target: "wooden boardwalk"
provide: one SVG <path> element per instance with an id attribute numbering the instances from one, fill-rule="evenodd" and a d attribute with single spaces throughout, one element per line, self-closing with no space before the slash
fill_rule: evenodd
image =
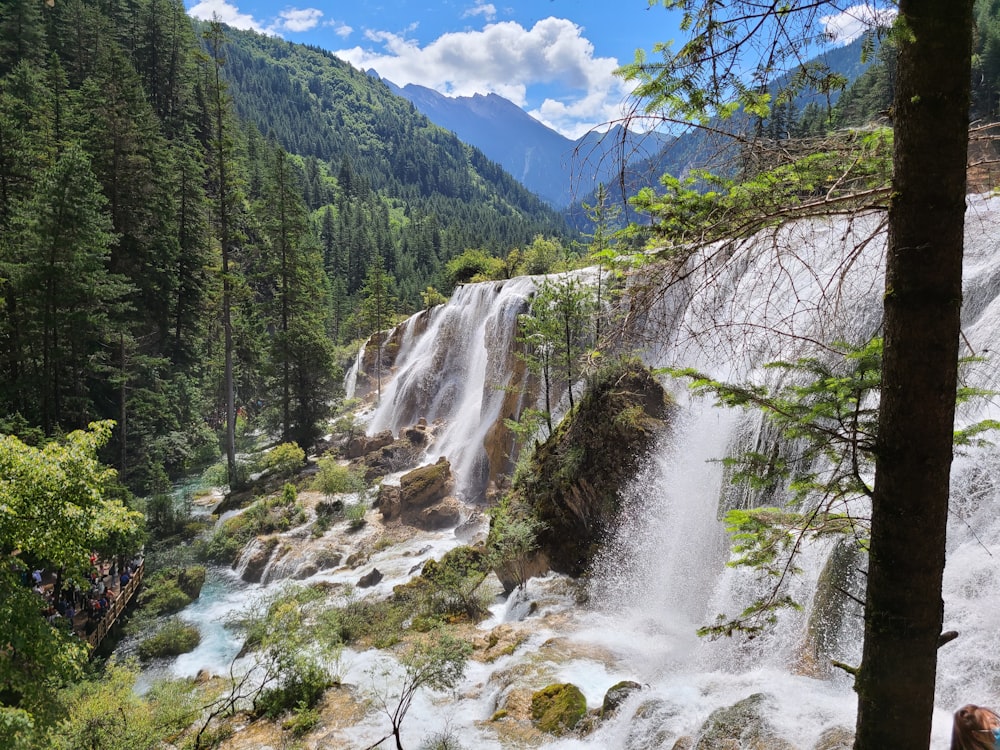
<path id="1" fill-rule="evenodd" d="M 137 591 L 143 578 L 144 570 L 144 560 L 142 560 L 136 569 L 131 575 L 128 582 L 119 592 L 110 605 L 107 612 L 101 619 L 92 633 L 84 637 L 91 647 L 91 653 L 94 653 L 116 623 Z"/>

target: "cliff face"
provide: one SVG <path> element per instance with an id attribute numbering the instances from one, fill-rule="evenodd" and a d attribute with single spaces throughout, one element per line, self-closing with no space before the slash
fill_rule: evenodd
<path id="1" fill-rule="evenodd" d="M 576 409 L 563 420 L 552 436 L 537 448 L 529 471 L 514 484 L 510 500 L 517 514 L 532 516 L 543 524 L 537 537 L 538 547 L 526 568 L 532 574 L 544 573 L 546 568 L 577 577 L 587 571 L 598 549 L 614 530 L 618 519 L 620 489 L 634 475 L 658 434 L 667 428 L 672 405 L 670 398 L 649 371 L 637 362 L 628 362 L 607 369 L 597 377 Z"/>

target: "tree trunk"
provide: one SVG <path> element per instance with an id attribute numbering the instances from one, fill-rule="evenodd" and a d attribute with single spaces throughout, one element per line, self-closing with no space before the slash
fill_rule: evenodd
<path id="1" fill-rule="evenodd" d="M 944 614 L 941 593 L 952 452 L 960 317 L 973 0 L 901 0 L 897 90 L 895 97 L 895 150 L 884 307 L 884 364 L 875 479 L 863 657 L 858 676 L 859 706 L 855 750 L 916 749 L 929 747 L 939 637 Z"/>

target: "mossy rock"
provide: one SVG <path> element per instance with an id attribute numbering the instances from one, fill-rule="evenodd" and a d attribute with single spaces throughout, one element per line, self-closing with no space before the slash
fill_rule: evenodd
<path id="1" fill-rule="evenodd" d="M 853 730 L 842 726 L 834 726 L 823 731 L 813 750 L 853 750 L 855 734 Z"/>
<path id="2" fill-rule="evenodd" d="M 694 750 L 722 750 L 730 748 L 734 750 L 794 750 L 789 743 L 776 735 L 766 716 L 771 709 L 771 698 L 764 693 L 756 693 L 732 705 L 715 710 L 708 718 L 702 727 Z"/>
<path id="3" fill-rule="evenodd" d="M 451 470 L 450 463 L 442 456 L 436 463 L 416 468 L 400 477 L 401 501 L 405 507 L 422 507 L 439 500 L 445 496 L 451 477 Z"/>
<path id="4" fill-rule="evenodd" d="M 199 630 L 196 626 L 184 622 L 176 618 L 171 618 L 154 634 L 140 643 L 137 649 L 138 654 L 141 659 L 145 660 L 175 656 L 190 652 L 199 645 L 201 638 Z"/>
<path id="5" fill-rule="evenodd" d="M 601 712 L 602 716 L 612 713 L 633 693 L 642 689 L 642 686 L 637 682 L 629 680 L 625 680 L 617 683 L 607 690 L 603 700 Z"/>
<path id="6" fill-rule="evenodd" d="M 586 699 L 578 687 L 570 683 L 550 685 L 534 693 L 532 697 L 531 708 L 532 720 L 540 730 L 556 735 L 561 735 L 576 727 L 587 711 Z"/>
<path id="7" fill-rule="evenodd" d="M 178 588 L 193 600 L 198 598 L 206 579 L 206 567 L 200 566 L 189 566 L 178 571 L 176 576 Z"/>
<path id="8" fill-rule="evenodd" d="M 650 371 L 638 361 L 627 360 L 614 363 L 600 372 L 574 410 L 566 416 L 547 440 L 537 448 L 526 470 L 519 473 L 508 497 L 514 515 L 531 516 L 540 523 L 534 560 L 527 560 L 522 567 L 534 574 L 540 573 L 538 561 L 543 561 L 546 568 L 577 577 L 585 573 L 602 545 L 614 532 L 618 522 L 621 489 L 635 474 L 661 432 L 667 427 L 673 402 Z M 505 580 L 504 571 L 497 571 L 506 589 L 513 588 L 517 581 Z"/>
<path id="9" fill-rule="evenodd" d="M 206 570 L 203 566 L 191 566 L 184 568 L 169 568 L 156 572 L 145 579 L 144 586 L 138 600 L 140 605 L 156 615 L 173 614 L 183 609 L 200 596 L 200 592 L 205 580 Z"/>

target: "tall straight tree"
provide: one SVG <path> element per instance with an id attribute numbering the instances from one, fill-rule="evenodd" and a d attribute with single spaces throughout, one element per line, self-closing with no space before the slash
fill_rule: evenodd
<path id="1" fill-rule="evenodd" d="M 210 55 L 206 85 L 207 105 L 210 131 L 209 140 L 211 179 L 215 202 L 215 226 L 220 246 L 222 263 L 222 321 L 224 341 L 224 363 L 223 386 L 225 409 L 224 451 L 226 456 L 229 483 L 233 486 L 238 483 L 235 447 L 236 413 L 234 378 L 234 346 L 232 312 L 234 284 L 231 275 L 236 233 L 237 190 L 232 172 L 232 162 L 234 158 L 234 144 L 231 119 L 231 105 L 222 76 L 224 58 L 225 34 L 221 23 L 213 19 L 205 33 Z"/>
<path id="2" fill-rule="evenodd" d="M 866 609 L 864 651 L 857 684 L 859 698 L 856 749 L 929 746 L 938 648 L 943 622 L 942 586 L 953 440 L 961 307 L 973 16 L 973 0 L 902 0 L 899 4 L 893 188 L 889 214 L 889 237 L 884 302 L 884 355 Z"/>
<path id="3" fill-rule="evenodd" d="M 895 9 L 894 33 L 898 49 L 898 72 L 893 113 L 895 134 L 884 306 L 884 356 L 866 602 L 864 651 L 856 685 L 859 696 L 855 750 L 915 749 L 929 746 L 937 659 L 943 616 L 941 589 L 955 408 L 964 226 L 973 0 L 902 0 L 866 6 L 871 19 L 885 21 Z M 740 110 L 756 116 L 769 113 L 769 84 L 800 62 L 812 43 L 822 38 L 823 16 L 839 13 L 838 3 L 804 1 L 770 5 L 740 0 L 726 4 L 713 0 L 650 0 L 650 4 L 683 11 L 683 27 L 691 38 L 674 52 L 668 45 L 659 48 L 664 60 L 648 64 L 641 55 L 623 73 L 639 83 L 637 94 L 647 102 L 647 110 L 673 120 L 726 116 Z M 820 91 L 833 78 L 817 80 Z"/>
<path id="4" fill-rule="evenodd" d="M 392 324 L 396 303 L 394 279 L 385 269 L 381 256 L 376 255 L 368 271 L 361 293 L 362 297 L 360 313 L 366 332 L 371 336 L 372 342 L 376 347 L 377 398 L 381 399 L 382 365 L 382 346 L 384 342 L 384 330 Z"/>
<path id="5" fill-rule="evenodd" d="M 53 167 L 42 175 L 20 218 L 16 239 L 24 252 L 19 294 L 25 309 L 25 319 L 33 322 L 28 337 L 29 365 L 37 384 L 38 403 L 32 415 L 48 434 L 57 427 L 85 425 L 94 416 L 88 400 L 87 378 L 92 377 L 92 355 L 107 332 L 108 311 L 127 291 L 125 284 L 108 272 L 107 263 L 113 238 L 110 219 L 104 212 L 106 203 L 86 156 L 77 146 L 69 147 Z"/>
<path id="6" fill-rule="evenodd" d="M 312 232 L 292 162 L 282 148 L 274 148 L 269 155 L 269 169 L 265 179 L 264 202 L 261 208 L 266 238 L 264 252 L 267 256 L 261 265 L 267 287 L 263 290 L 269 313 L 269 327 L 271 331 L 270 361 L 274 384 L 280 395 L 278 409 L 281 437 L 308 446 L 316 436 L 317 421 L 327 409 L 330 400 L 333 369 L 332 349 L 328 331 L 330 310 L 320 247 Z"/>

